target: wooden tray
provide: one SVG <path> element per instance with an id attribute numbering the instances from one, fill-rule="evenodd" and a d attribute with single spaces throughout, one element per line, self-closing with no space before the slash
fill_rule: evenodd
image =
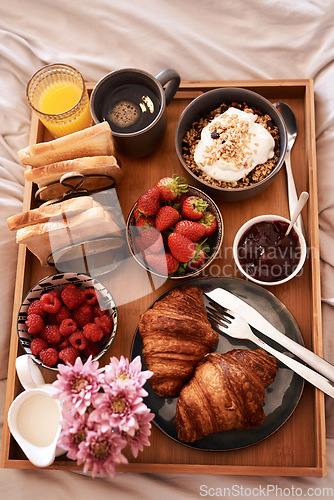
<path id="1" fill-rule="evenodd" d="M 183 82 L 175 98 L 168 107 L 168 129 L 162 144 L 157 152 L 145 159 L 120 158 L 126 179 L 116 188 L 120 206 L 125 218 L 137 197 L 154 184 L 159 177 L 176 173 L 184 175 L 174 148 L 174 137 L 176 125 L 181 112 L 190 101 L 202 92 L 218 87 L 236 86 L 248 88 L 261 94 L 273 102 L 279 100 L 287 102 L 295 112 L 298 126 L 298 137 L 292 152 L 292 161 L 298 193 L 305 189 L 310 192 L 310 200 L 303 213 L 310 252 L 302 275 L 286 284 L 269 289 L 286 305 L 298 323 L 307 347 L 314 350 L 318 354 L 322 355 L 322 341 L 320 295 L 320 267 L 319 262 L 317 190 L 315 145 L 313 84 L 311 80 L 254 80 L 250 81 L 203 81 Z M 117 467 L 119 471 L 167 473 L 196 473 L 246 475 L 321 476 L 326 475 L 325 445 L 324 395 L 306 383 L 302 397 L 295 411 L 285 424 L 274 434 L 258 444 L 237 451 L 217 452 L 198 451 L 174 442 L 153 426 L 150 445 L 135 459 L 129 456 L 130 463 Z M 153 277 L 145 271 L 130 257 L 114 271 L 102 277 L 101 281 L 109 288 L 117 303 L 119 314 L 119 326 L 115 341 L 102 361 L 106 363 L 111 355 L 129 357 L 132 339 L 141 314 L 158 297 L 176 282 Z M 17 312 L 23 297 L 30 287 L 43 277 L 54 272 L 53 268 L 41 268 L 37 260 L 21 245 L 19 249 L 11 341 L 1 462 L 3 468 L 33 468 L 10 435 L 6 422 L 7 411 L 15 396 L 22 390 L 15 373 L 15 358 L 23 352 L 18 343 L 16 328 Z M 221 255 L 215 261 L 209 270 L 209 276 L 222 275 L 222 268 L 227 276 L 240 276 L 234 268 L 232 256 L 232 241 L 237 230 L 246 220 L 259 214 L 274 213 L 288 217 L 287 189 L 284 167 L 269 188 L 256 198 L 236 203 L 218 202 L 224 219 L 225 232 Z M 37 118 L 33 115 L 30 142 L 34 143 L 52 139 Z M 77 469 L 76 464 L 60 456 L 50 468 L 55 469 Z M 32 185 L 25 185 L 24 210 L 34 206 Z M 55 375 L 47 370 L 43 373 L 47 381 L 54 381 Z"/>

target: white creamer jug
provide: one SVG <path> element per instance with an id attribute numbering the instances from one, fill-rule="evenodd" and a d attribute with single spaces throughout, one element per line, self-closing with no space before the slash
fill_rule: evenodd
<path id="1" fill-rule="evenodd" d="M 46 384 L 38 367 L 33 361 L 29 355 L 24 355 L 17 358 L 16 363 L 17 374 L 21 383 L 25 390 L 15 398 L 10 407 L 8 414 L 8 422 L 9 428 L 13 436 L 29 460 L 35 465 L 39 467 L 45 467 L 51 464 L 54 460 L 56 455 L 65 453 L 61 448 L 57 447 L 57 442 L 61 429 L 60 425 L 61 415 L 61 406 L 60 402 L 52 397 L 53 387 L 51 384 Z"/>

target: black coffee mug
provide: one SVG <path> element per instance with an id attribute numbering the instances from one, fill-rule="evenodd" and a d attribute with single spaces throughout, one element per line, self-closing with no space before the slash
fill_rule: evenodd
<path id="1" fill-rule="evenodd" d="M 106 75 L 95 85 L 90 98 L 91 114 L 96 124 L 106 120 L 111 127 L 116 149 L 119 153 L 135 157 L 145 156 L 151 153 L 157 148 L 163 137 L 166 130 L 167 122 L 166 108 L 174 96 L 180 84 L 180 76 L 174 69 L 170 68 L 163 70 L 155 77 L 140 69 L 126 68 L 114 71 Z"/>

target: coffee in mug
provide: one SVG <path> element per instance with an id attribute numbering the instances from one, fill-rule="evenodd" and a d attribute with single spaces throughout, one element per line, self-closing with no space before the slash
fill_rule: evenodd
<path id="1" fill-rule="evenodd" d="M 170 68 L 161 72 L 155 77 L 142 70 L 128 68 L 114 71 L 104 76 L 95 86 L 92 92 L 90 100 L 91 113 L 96 124 L 106 120 L 110 126 L 116 148 L 119 153 L 135 157 L 145 156 L 153 152 L 158 146 L 164 135 L 167 124 L 166 107 L 174 96 L 180 84 L 180 76 L 175 70 Z"/>
<path id="2" fill-rule="evenodd" d="M 150 89 L 142 85 L 136 84 L 125 84 L 114 90 L 106 99 L 101 108 L 101 113 L 102 119 L 108 121 L 113 132 L 124 133 L 132 133 L 140 131 L 150 125 L 158 115 L 160 107 L 160 103 L 156 94 Z"/>

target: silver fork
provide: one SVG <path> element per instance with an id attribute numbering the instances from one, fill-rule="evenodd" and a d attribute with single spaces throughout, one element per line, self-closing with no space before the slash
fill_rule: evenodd
<path id="1" fill-rule="evenodd" d="M 211 323 L 214 330 L 221 334 L 225 334 L 231 337 L 239 339 L 245 339 L 249 340 L 271 354 L 277 359 L 303 378 L 330 396 L 334 398 L 334 385 L 326 378 L 295 359 L 293 359 L 272 347 L 256 336 L 246 321 L 237 314 L 210 301 L 206 307 L 208 314 L 208 318 Z"/>

